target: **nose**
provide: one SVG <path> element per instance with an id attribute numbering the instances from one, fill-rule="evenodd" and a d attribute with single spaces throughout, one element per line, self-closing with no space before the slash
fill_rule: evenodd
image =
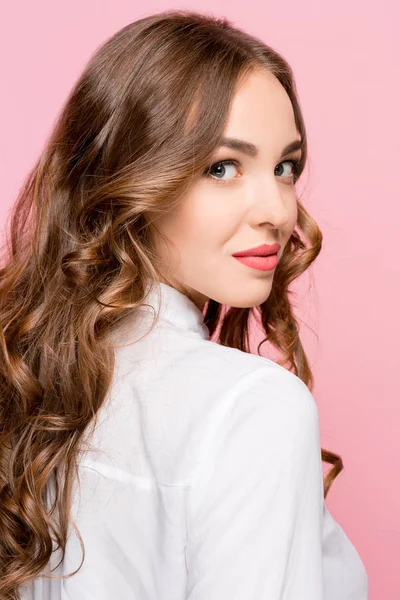
<path id="1" fill-rule="evenodd" d="M 254 226 L 258 226 L 268 224 L 274 228 L 279 229 L 284 228 L 290 218 L 291 214 L 290 208 L 293 202 L 293 191 L 290 187 L 281 183 L 274 177 L 269 176 L 261 179 L 261 181 L 252 189 L 253 199 L 249 213 L 249 222 Z"/>

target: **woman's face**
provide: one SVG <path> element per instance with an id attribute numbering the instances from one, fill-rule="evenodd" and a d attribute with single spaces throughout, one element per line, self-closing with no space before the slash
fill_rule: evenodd
<path id="1" fill-rule="evenodd" d="M 251 73 L 238 89 L 234 97 L 224 138 L 234 138 L 255 146 L 251 154 L 236 148 L 221 146 L 215 152 L 208 174 L 201 174 L 177 210 L 157 220 L 157 227 L 169 240 L 168 248 L 161 237 L 157 239 L 157 251 L 168 268 L 163 272 L 164 282 L 187 294 L 201 310 L 209 297 L 227 306 L 242 307 L 253 307 L 265 301 L 270 294 L 275 270 L 259 270 L 237 260 L 231 254 L 264 244 L 281 244 L 277 256 L 279 260 L 296 224 L 297 216 L 297 204 L 293 177 L 295 173 L 294 163 L 289 162 L 300 158 L 300 150 L 283 153 L 287 146 L 300 139 L 296 127 L 291 102 L 285 90 L 275 77 L 267 71 L 257 71 Z M 233 163 L 223 165 L 218 162 L 229 160 Z"/>

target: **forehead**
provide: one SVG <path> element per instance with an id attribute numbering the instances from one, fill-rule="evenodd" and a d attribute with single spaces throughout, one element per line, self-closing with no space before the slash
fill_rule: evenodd
<path id="1" fill-rule="evenodd" d="M 233 98 L 224 135 L 231 137 L 245 138 L 261 147 L 269 142 L 272 144 L 283 144 L 292 140 L 297 137 L 297 131 L 292 104 L 290 98 L 281 84 L 274 75 L 265 69 L 250 72 L 240 83 Z"/>

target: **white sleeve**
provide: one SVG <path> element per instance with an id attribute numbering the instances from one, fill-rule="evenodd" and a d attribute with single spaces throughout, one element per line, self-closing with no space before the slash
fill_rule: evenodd
<path id="1" fill-rule="evenodd" d="M 322 600 L 322 554 L 323 480 L 318 413 L 314 398 L 304 383 L 287 370 L 262 367 L 238 383 L 232 390 L 230 408 L 214 435 L 194 479 L 188 500 L 186 562 L 188 573 L 186 600 Z"/>

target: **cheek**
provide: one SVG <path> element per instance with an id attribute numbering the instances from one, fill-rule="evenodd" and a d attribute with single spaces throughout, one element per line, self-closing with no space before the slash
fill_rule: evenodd
<path id="1" fill-rule="evenodd" d="M 282 198 L 286 208 L 286 216 L 287 220 L 284 226 L 283 224 L 285 237 L 289 238 L 291 235 L 297 223 L 298 211 L 298 206 L 297 195 L 296 191 L 294 187 L 287 189 L 287 191 L 284 189 Z"/>
<path id="2" fill-rule="evenodd" d="M 243 190 L 236 194 L 230 189 L 229 198 L 217 197 L 213 190 L 202 189 L 195 191 L 183 200 L 182 204 L 158 221 L 158 229 L 180 248 L 197 248 L 200 244 L 205 252 L 207 248 L 219 247 L 235 234 L 242 221 L 243 215 Z M 283 200 L 287 208 L 287 222 L 285 228 L 285 236 L 288 240 L 297 224 L 298 208 L 296 194 L 294 189 L 285 191 Z"/>
<path id="3" fill-rule="evenodd" d="M 199 242 L 206 242 L 208 246 L 219 245 L 227 233 L 232 222 L 232 211 L 227 202 L 218 201 L 212 193 L 204 190 L 189 197 L 180 209 L 174 220 L 174 230 L 177 236 L 181 239 L 185 239 L 187 243 L 192 244 Z"/>
<path id="4" fill-rule="evenodd" d="M 157 227 L 162 234 L 175 245 L 178 249 L 182 250 L 197 246 L 205 240 L 209 241 L 212 236 L 212 225 L 213 219 L 210 213 L 211 209 L 205 198 L 201 198 L 192 195 L 184 200 L 181 205 L 177 207 L 167 215 L 157 220 Z"/>
<path id="5" fill-rule="evenodd" d="M 298 204 L 296 195 L 294 195 L 292 207 L 291 216 L 291 233 L 292 233 L 297 223 L 298 213 Z"/>

